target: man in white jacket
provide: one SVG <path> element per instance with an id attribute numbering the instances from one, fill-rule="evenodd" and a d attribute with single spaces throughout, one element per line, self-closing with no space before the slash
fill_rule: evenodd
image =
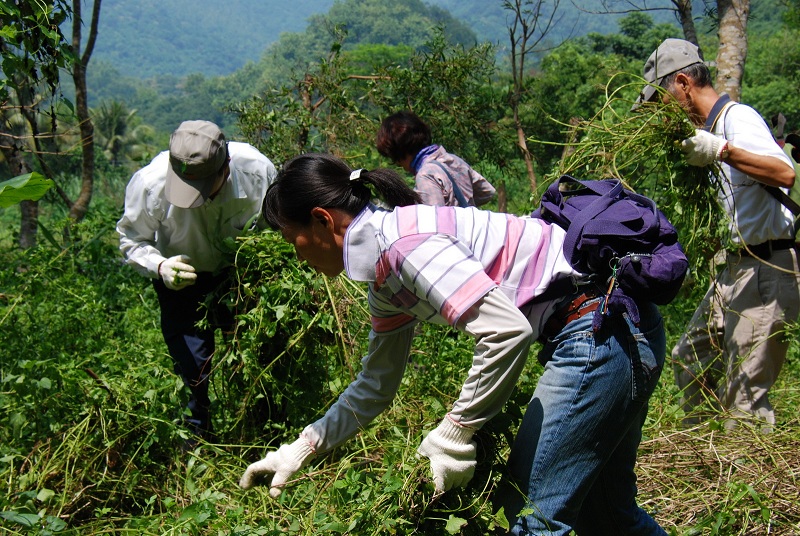
<path id="1" fill-rule="evenodd" d="M 231 240 L 256 223 L 266 190 L 277 173 L 273 164 L 255 148 L 245 143 L 227 142 L 219 126 L 207 121 L 184 121 L 171 135 L 169 151 L 163 151 L 131 178 L 126 190 L 124 214 L 117 224 L 121 249 L 127 264 L 143 275 L 152 279 L 160 304 L 162 333 L 177 371 L 192 394 L 182 419 L 191 432 L 206 439 L 213 439 L 208 390 L 208 379 L 215 347 L 214 328 L 230 329 L 234 315 L 216 298 L 227 290 L 233 255 Z M 203 303 L 209 303 L 209 327 L 201 329 L 196 324 L 207 315 Z"/>

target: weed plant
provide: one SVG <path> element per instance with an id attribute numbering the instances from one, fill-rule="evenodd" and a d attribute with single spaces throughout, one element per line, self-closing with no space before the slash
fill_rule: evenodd
<path id="1" fill-rule="evenodd" d="M 228 302 L 238 317 L 235 332 L 217 335 L 219 351 L 211 378 L 218 441 L 184 453 L 181 448 L 187 433 L 177 424 L 187 396 L 161 340 L 156 296 L 149 282 L 121 265 L 114 226 L 119 214 L 107 209 L 71 229 L 69 242 L 54 233 L 33 250 L 19 251 L 5 240 L 0 251 L 0 422 L 0 535 L 100 534 L 193 535 L 478 535 L 503 534 L 508 524 L 504 513 L 495 510 L 496 488 L 519 419 L 542 371 L 533 357 L 504 411 L 478 433 L 478 470 L 467 488 L 435 496 L 427 462 L 415 456 L 422 435 L 435 426 L 456 398 L 472 358 L 472 341 L 442 326 L 420 325 L 399 393 L 389 408 L 348 443 L 311 462 L 274 501 L 264 486 L 243 492 L 236 483 L 247 465 L 295 437 L 305 425 L 320 417 L 359 371 L 369 328 L 364 287 L 343 278 L 326 279 L 298 264 L 290 247 L 271 231 L 255 233 L 230 244 L 237 265 Z M 668 365 L 652 400 L 637 468 L 640 502 L 672 535 L 790 535 L 800 533 L 800 488 L 797 481 L 800 393 L 800 349 L 795 328 L 786 367 L 772 393 L 779 423 L 767 436 L 744 427 L 726 433 L 719 419 L 685 430 L 671 369 Z M 671 347 L 706 288 L 698 276 L 673 303 L 662 308 Z M 59 228 L 64 222 L 44 222 L 45 227 Z"/>
<path id="2" fill-rule="evenodd" d="M 688 165 L 680 148 L 680 142 L 693 134 L 695 129 L 683 108 L 673 98 L 667 103 L 642 103 L 632 112 L 633 101 L 626 96 L 645 83 L 642 79 L 624 82 L 630 75 L 621 74 L 611 79 L 606 88 L 606 100 L 597 113 L 589 119 L 575 119 L 569 124 L 562 124 L 566 142 L 562 144 L 562 159 L 553 171 L 547 175 L 541 186 L 542 191 L 561 175 L 570 175 L 581 180 L 619 178 L 626 187 L 652 198 L 679 232 L 679 238 L 690 259 L 693 272 L 708 275 L 710 262 L 714 254 L 727 239 L 726 220 L 716 201 L 717 190 L 714 179 L 709 176 L 709 169 Z"/>

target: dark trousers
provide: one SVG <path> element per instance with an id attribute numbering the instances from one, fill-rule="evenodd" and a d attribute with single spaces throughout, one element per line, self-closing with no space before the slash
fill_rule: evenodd
<path id="1" fill-rule="evenodd" d="M 229 269 L 217 274 L 199 273 L 195 284 L 177 291 L 168 289 L 160 279 L 152 281 L 160 303 L 162 334 L 174 363 L 175 372 L 180 375 L 191 393 L 188 405 L 188 415 L 184 415 L 183 420 L 195 432 L 203 434 L 212 432 L 210 415 L 209 384 L 208 376 L 212 368 L 212 358 L 215 348 L 214 329 L 219 328 L 226 332 L 232 331 L 234 324 L 234 314 L 219 300 L 229 289 Z M 196 324 L 208 314 L 208 326 L 202 329 Z M 203 306 L 206 301 L 209 307 Z"/>

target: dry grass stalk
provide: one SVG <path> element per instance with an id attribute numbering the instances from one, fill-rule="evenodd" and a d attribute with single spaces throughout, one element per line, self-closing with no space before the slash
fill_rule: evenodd
<path id="1" fill-rule="evenodd" d="M 638 463 L 639 495 L 650 498 L 642 504 L 647 510 L 654 509 L 656 519 L 665 527 L 695 527 L 689 532 L 680 534 L 795 535 L 800 533 L 800 488 L 798 484 L 798 468 L 800 464 L 800 444 L 796 432 L 799 422 L 795 420 L 766 435 L 754 427 L 741 426 L 732 431 L 721 430 L 719 425 L 712 422 L 693 428 L 675 431 L 666 430 L 658 436 L 642 443 Z"/>

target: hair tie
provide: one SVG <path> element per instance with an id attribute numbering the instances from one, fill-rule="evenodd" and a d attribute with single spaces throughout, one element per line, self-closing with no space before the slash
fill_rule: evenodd
<path id="1" fill-rule="evenodd" d="M 365 169 L 361 168 L 353 170 L 350 174 L 349 179 L 351 181 L 355 181 L 360 179 L 361 175 L 361 173 L 366 171 Z"/>

